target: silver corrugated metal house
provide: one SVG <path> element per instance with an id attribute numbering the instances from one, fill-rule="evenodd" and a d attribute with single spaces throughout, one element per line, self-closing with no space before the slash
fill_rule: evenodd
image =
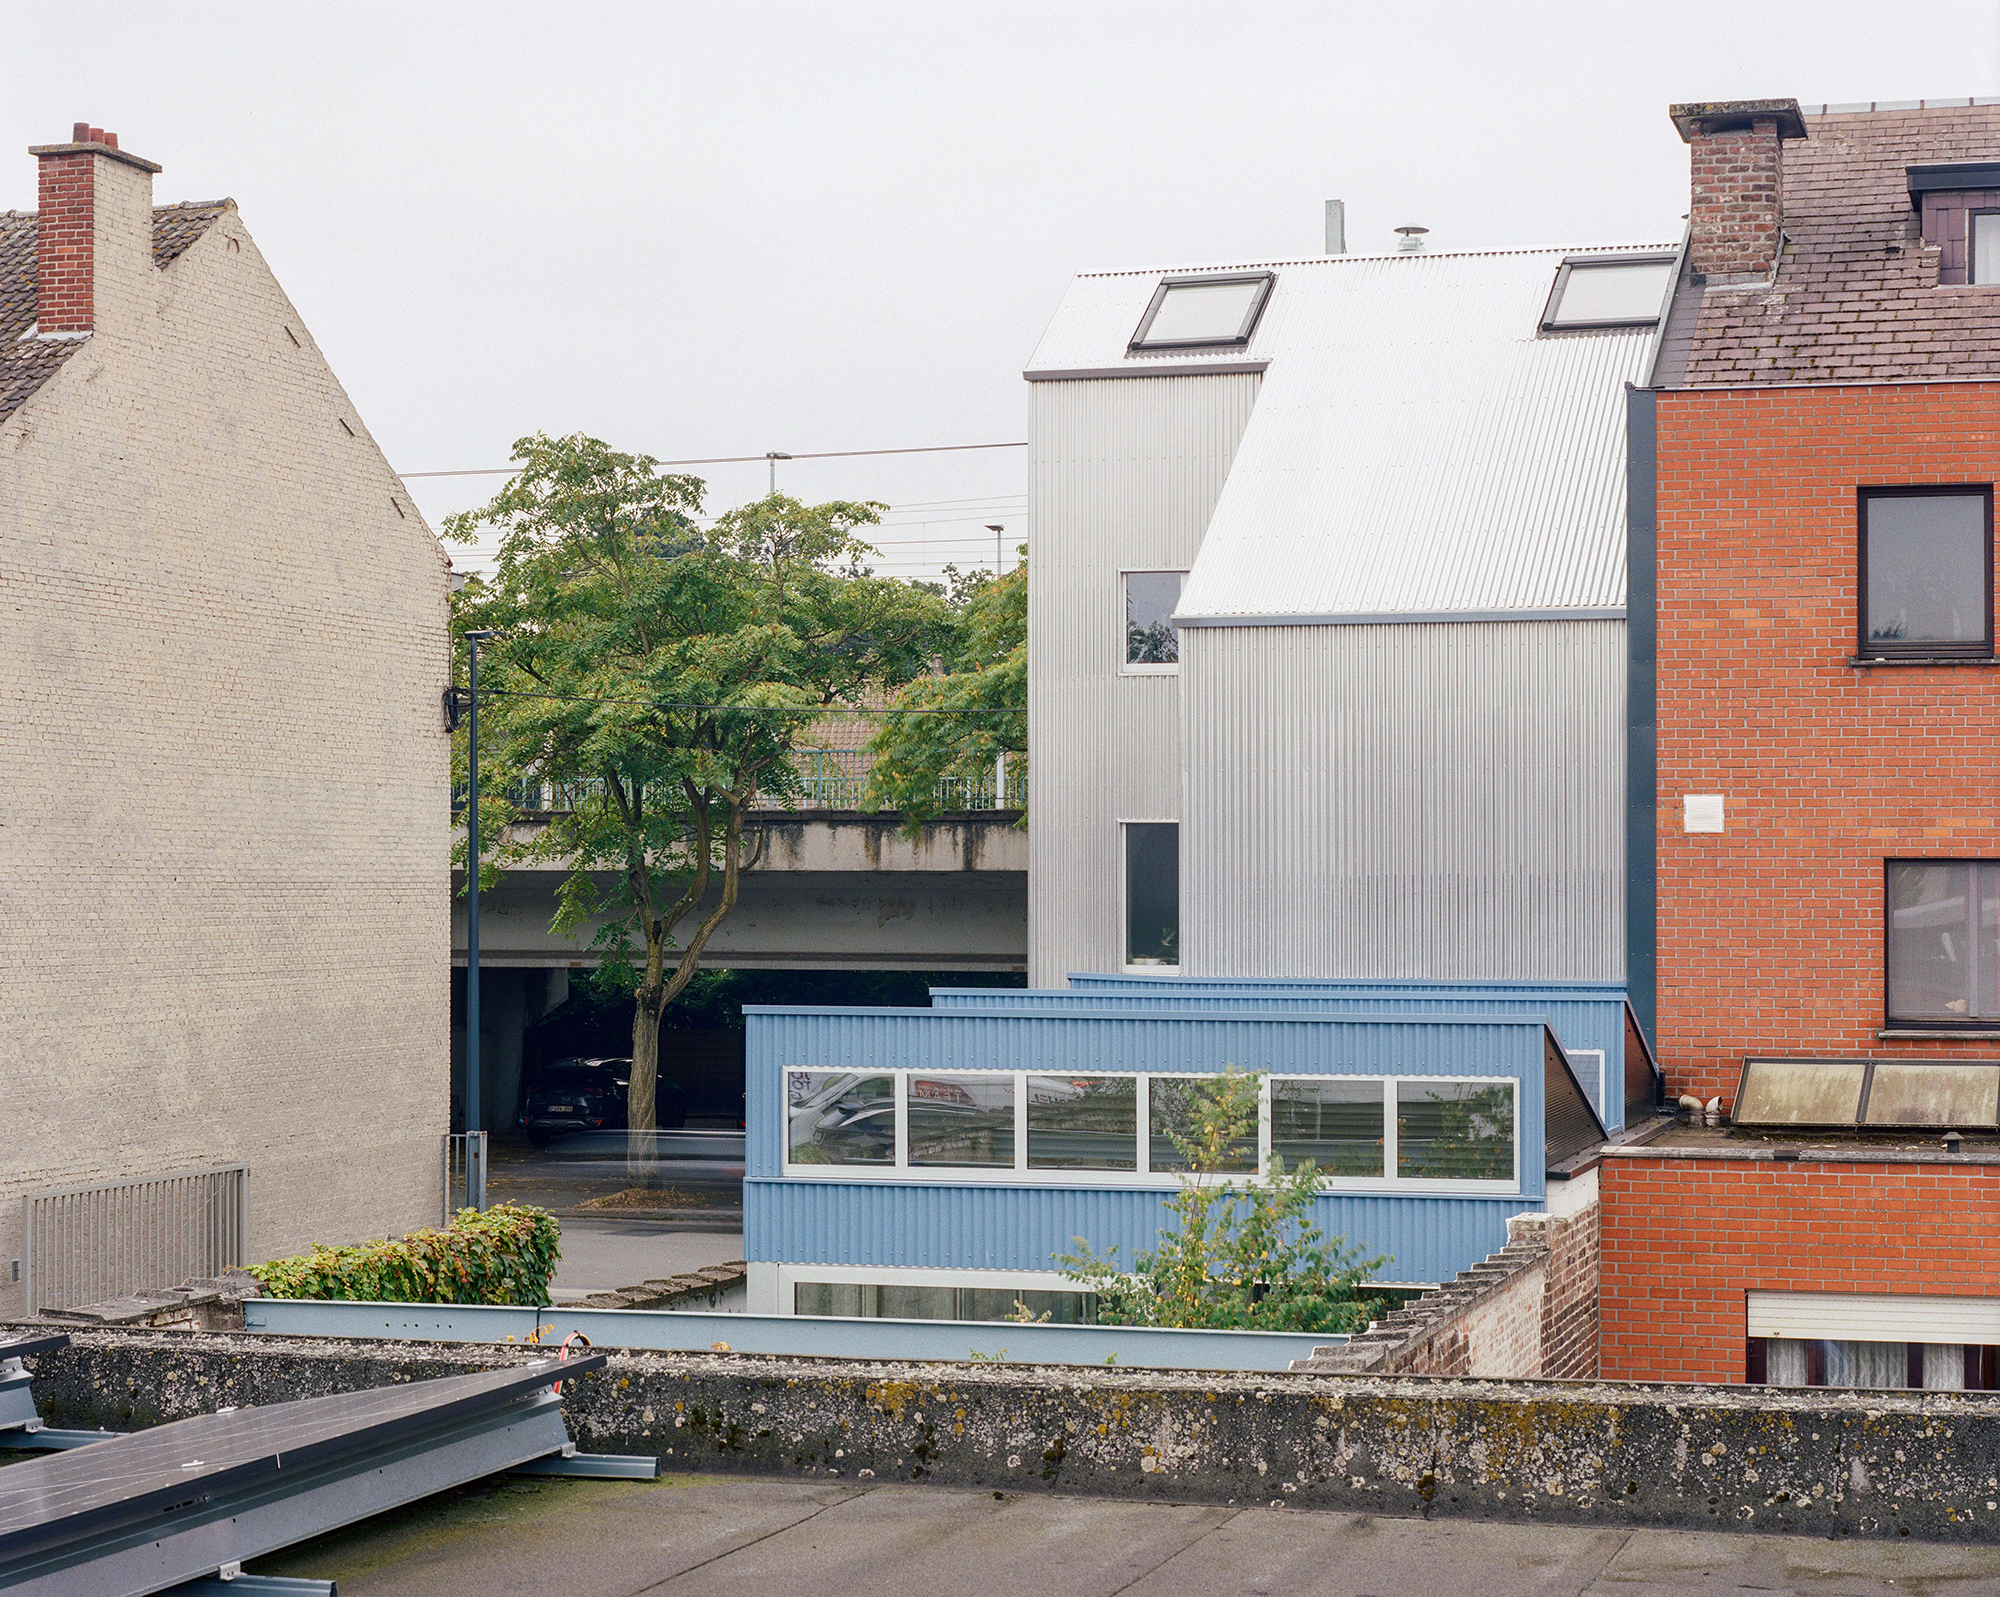
<path id="1" fill-rule="evenodd" d="M 1264 977 L 1621 982 L 1623 975 L 1625 604 L 1624 387 L 1644 379 L 1678 248 L 1623 247 L 1341 256 L 1193 269 L 1089 273 L 1076 278 L 1029 365 L 1035 578 L 1030 588 L 1031 984 L 1051 987 L 1074 969 Z"/>

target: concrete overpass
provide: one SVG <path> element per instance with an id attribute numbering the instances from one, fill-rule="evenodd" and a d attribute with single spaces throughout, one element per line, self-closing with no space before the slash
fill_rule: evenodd
<path id="1" fill-rule="evenodd" d="M 828 809 L 759 811 L 754 820 L 767 839 L 761 863 L 743 877 L 737 905 L 704 951 L 704 967 L 825 970 L 1026 971 L 1027 838 L 1019 810 L 991 809 L 942 816 L 909 839 L 895 815 Z M 600 921 L 569 939 L 550 930 L 563 871 L 508 871 L 481 901 L 482 1123 L 491 1128 L 511 1125 L 521 1081 L 524 1032 L 567 996 L 569 973 L 597 963 L 588 949 Z M 464 873 L 453 873 L 453 959 L 459 984 L 467 955 Z M 463 1079 L 463 1022 L 461 1001 L 454 1003 L 454 1105 Z"/>
<path id="2" fill-rule="evenodd" d="M 776 811 L 758 812 L 753 823 L 767 837 L 763 858 L 742 880 L 738 903 L 705 951 L 703 965 L 720 968 L 1013 971 L 1025 969 L 1027 837 L 1017 810 L 995 810 L 946 816 L 926 825 L 915 840 L 904 836 L 896 816 L 847 811 Z M 594 922 L 573 939 L 550 931 L 562 871 L 509 871 L 482 899 L 482 968 L 583 968 L 596 962 L 587 950 L 601 922 Z M 465 962 L 465 905 L 462 873 L 454 873 L 454 963 Z"/>

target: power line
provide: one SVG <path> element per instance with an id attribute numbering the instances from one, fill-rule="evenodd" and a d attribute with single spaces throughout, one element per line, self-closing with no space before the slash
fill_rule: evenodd
<path id="1" fill-rule="evenodd" d="M 846 458 L 937 452 L 951 452 L 1026 447 L 1027 440 L 995 443 L 941 446 L 918 446 L 899 448 L 796 453 L 781 458 L 793 459 Z M 513 475 L 522 469 L 519 465 L 505 468 L 485 468 L 465 470 L 407 472 L 398 474 L 405 480 L 483 475 Z M 762 463 L 774 457 L 767 453 L 734 457 L 708 457 L 655 462 L 662 466 L 676 466 L 739 463 Z"/>

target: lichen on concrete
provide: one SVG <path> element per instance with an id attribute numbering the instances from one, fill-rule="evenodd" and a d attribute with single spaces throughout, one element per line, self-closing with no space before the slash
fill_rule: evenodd
<path id="1" fill-rule="evenodd" d="M 831 1480 L 904 1480 L 1179 1501 L 1263 1502 L 1370 1513 L 2000 1542 L 2000 1393 L 1905 1393 L 1424 1378 L 1370 1378 L 786 1359 L 723 1353 L 614 1352 L 607 1370 L 565 1382 L 565 1401 L 575 1439 L 587 1450 L 654 1453 L 669 1470 L 800 1474 Z M 131 1428 L 200 1412 L 455 1373 L 541 1356 L 535 1349 L 136 1330 L 90 1331 L 34 1364 L 36 1397 L 51 1425 Z"/>

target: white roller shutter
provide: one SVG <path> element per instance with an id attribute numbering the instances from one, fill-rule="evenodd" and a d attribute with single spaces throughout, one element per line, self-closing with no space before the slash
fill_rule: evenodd
<path id="1" fill-rule="evenodd" d="M 2000 1297 L 1779 1292 L 1754 1290 L 1747 1293 L 1747 1336 L 1790 1339 L 2000 1345 Z"/>

